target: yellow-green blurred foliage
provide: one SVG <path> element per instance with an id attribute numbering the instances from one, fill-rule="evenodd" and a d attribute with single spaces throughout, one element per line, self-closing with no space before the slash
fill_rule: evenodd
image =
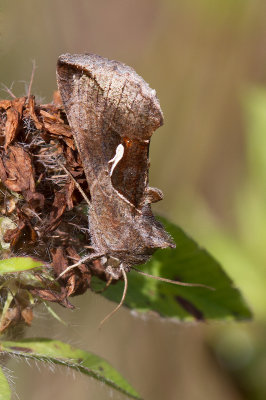
<path id="1" fill-rule="evenodd" d="M 93 52 L 130 64 L 156 89 L 165 117 L 165 125 L 153 136 L 151 151 L 151 184 L 164 190 L 165 199 L 156 209 L 181 226 L 218 259 L 243 292 L 254 312 L 255 322 L 244 324 L 197 325 L 185 327 L 152 319 L 140 320 L 123 311 L 108 323 L 99 335 L 96 325 L 113 306 L 102 299 L 88 295 L 76 300 L 76 304 L 80 309 L 73 314 L 62 310 L 64 318 L 72 321 L 72 328 L 59 327 L 56 322 L 47 323 L 41 317 L 27 335 L 49 335 L 66 340 L 104 356 L 117 367 L 145 398 L 154 400 L 249 399 L 266 399 L 266 339 L 266 250 L 266 88 L 266 2 L 262 0 L 25 0 L 1 1 L 1 5 L 0 80 L 8 86 L 15 81 L 13 90 L 17 96 L 25 91 L 23 81 L 29 81 L 32 58 L 37 62 L 33 93 L 49 102 L 55 87 L 55 66 L 58 55 L 65 52 Z M 38 373 L 23 367 L 15 371 L 24 379 L 18 380 L 17 389 L 21 399 L 45 399 L 54 397 L 67 399 L 111 398 L 104 388 L 82 378 L 66 379 L 64 373 L 53 376 L 47 372 Z M 210 356 L 205 346 L 206 341 L 211 344 L 217 359 Z M 75 323 L 79 327 L 73 332 Z"/>

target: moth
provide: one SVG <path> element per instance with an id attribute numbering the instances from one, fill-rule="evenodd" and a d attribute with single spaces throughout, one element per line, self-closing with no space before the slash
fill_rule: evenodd
<path id="1" fill-rule="evenodd" d="M 124 279 L 124 289 L 120 304 L 101 322 L 100 326 L 120 308 L 124 301 L 127 290 L 127 272 L 135 266 L 146 262 L 156 250 L 175 246 L 172 239 L 152 213 L 150 204 L 162 200 L 162 192 L 158 189 L 150 187 L 148 182 L 149 162 L 149 147 L 152 133 L 163 124 L 163 114 L 155 91 L 130 67 L 120 62 L 107 59 L 94 54 L 64 54 L 59 57 L 57 65 L 57 81 L 65 110 L 83 166 L 90 192 L 88 220 L 91 243 L 94 252 L 64 270 L 59 277 L 69 270 L 87 260 L 100 259 L 111 279 Z M 151 276 L 156 279 L 184 286 L 207 286 L 198 284 L 180 282 Z M 151 277 L 150 275 L 138 270 L 141 274 Z"/>
<path id="2" fill-rule="evenodd" d="M 57 82 L 65 110 L 83 166 L 90 192 L 90 205 L 88 215 L 89 230 L 93 249 L 96 255 L 105 254 L 107 271 L 117 278 L 121 275 L 121 269 L 128 272 L 130 267 L 146 262 L 157 249 L 175 247 L 173 240 L 152 214 L 151 203 L 162 200 L 162 191 L 148 186 L 149 148 L 152 133 L 163 124 L 163 115 L 155 91 L 130 67 L 118 61 L 112 61 L 94 54 L 64 54 L 59 57 L 57 65 Z"/>

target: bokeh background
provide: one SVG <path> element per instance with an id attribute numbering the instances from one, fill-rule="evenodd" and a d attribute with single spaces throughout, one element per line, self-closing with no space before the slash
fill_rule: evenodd
<path id="1" fill-rule="evenodd" d="M 55 71 L 57 57 L 64 52 L 77 53 L 92 52 L 130 64 L 157 92 L 165 117 L 165 125 L 154 134 L 151 147 L 150 184 L 163 190 L 166 199 L 154 209 L 182 227 L 218 259 L 243 293 L 254 312 L 253 322 L 234 323 L 230 321 L 204 324 L 186 324 L 166 322 L 154 317 L 137 317 L 125 310 L 120 311 L 99 332 L 97 328 L 100 320 L 113 308 L 113 304 L 96 295 L 87 294 L 75 299 L 76 310 L 72 312 L 56 307 L 56 311 L 70 324 L 64 326 L 53 320 L 41 309 L 27 335 L 49 336 L 63 340 L 103 356 L 117 368 L 142 395 L 147 400 L 199 400 L 204 399 L 261 400 L 266 398 L 266 255 L 265 250 L 266 224 L 266 2 L 262 0 L 96 0 L 0 0 L 0 82 L 10 87 L 17 96 L 24 94 L 30 79 L 33 58 L 37 65 L 32 92 L 44 102 L 50 102 L 56 86 Z M 15 377 L 14 388 L 21 400 L 71 399 L 125 399 L 125 397 L 90 379 L 60 368 L 55 370 L 34 364 L 13 361 L 10 365 Z M 3 89 L 0 97 L 9 98 Z"/>

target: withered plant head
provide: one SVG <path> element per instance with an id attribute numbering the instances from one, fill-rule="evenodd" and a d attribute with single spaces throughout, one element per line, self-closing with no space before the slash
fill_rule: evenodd
<path id="1" fill-rule="evenodd" d="M 2 275 L 0 279 L 0 294 L 2 314 L 0 322 L 0 332 L 4 332 L 8 329 L 31 323 L 33 306 L 41 301 L 58 303 L 69 308 L 73 307 L 68 300 L 68 297 L 84 293 L 90 286 L 92 276 L 95 275 L 106 282 L 109 278 L 100 260 L 95 260 L 86 265 L 82 264 L 67 273 L 59 279 L 57 278 L 63 270 L 80 259 L 80 254 L 91 251 L 86 210 L 82 196 L 62 167 L 63 163 L 88 197 L 90 196 L 87 183 L 82 166 L 61 102 L 59 93 L 55 92 L 53 104 L 36 105 L 34 95 L 0 101 L 0 242 L 2 259 L 21 256 L 33 257 L 43 262 L 42 270 Z"/>

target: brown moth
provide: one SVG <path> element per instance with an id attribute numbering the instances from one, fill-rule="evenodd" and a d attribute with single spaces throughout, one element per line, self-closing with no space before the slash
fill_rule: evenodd
<path id="1" fill-rule="evenodd" d="M 117 279 L 121 274 L 121 268 L 127 272 L 131 267 L 147 261 L 155 250 L 175 246 L 170 236 L 152 214 L 150 204 L 162 199 L 162 191 L 148 186 L 149 154 L 150 139 L 153 133 L 163 122 L 163 116 L 155 91 L 130 67 L 120 62 L 112 61 L 94 54 L 64 54 L 59 57 L 57 67 L 57 81 L 65 110 L 83 165 L 90 192 L 90 205 L 88 215 L 91 240 L 95 255 L 105 255 L 106 268 Z"/>

